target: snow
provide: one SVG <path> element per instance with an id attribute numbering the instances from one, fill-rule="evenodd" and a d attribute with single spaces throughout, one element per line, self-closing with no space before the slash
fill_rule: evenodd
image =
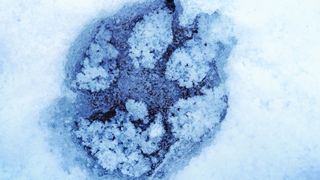
<path id="1" fill-rule="evenodd" d="M 86 53 L 86 56 L 83 61 L 82 66 L 82 71 L 76 75 L 76 79 L 73 82 L 73 87 L 84 90 L 88 90 L 92 92 L 96 92 L 106 90 L 118 75 L 118 70 L 112 67 L 116 66 L 112 64 L 112 60 L 113 60 L 118 56 L 119 52 L 109 42 L 111 39 L 111 32 L 101 29 L 98 33 L 95 38 L 96 43 L 91 43 Z M 107 61 L 107 67 L 103 67 L 100 65 L 103 61 Z"/>
<path id="2" fill-rule="evenodd" d="M 197 96 L 187 99 L 181 99 L 171 108 L 170 113 L 174 115 L 169 117 L 169 121 L 173 127 L 173 134 L 178 138 L 184 140 L 197 142 L 201 141 L 201 137 L 207 132 L 211 129 L 214 129 L 218 124 L 220 120 L 220 115 L 222 111 L 227 105 L 223 100 L 224 92 L 222 87 L 217 87 L 214 91 L 210 89 L 211 90 L 203 90 L 206 94 L 203 96 Z"/>
<path id="3" fill-rule="evenodd" d="M 120 15 L 107 19 L 98 20 L 95 25 L 79 35 L 79 41 L 84 45 L 74 44 L 68 59 L 67 75 L 71 80 L 71 88 L 68 80 L 65 87 L 75 94 L 71 99 L 66 96 L 60 100 L 65 102 L 56 107 L 59 120 L 51 123 L 52 131 L 61 131 L 61 134 L 71 138 L 70 143 L 79 146 L 84 155 L 77 157 L 83 160 L 88 170 L 98 176 L 105 174 L 110 177 L 115 176 L 135 178 L 142 178 L 156 176 L 160 178 L 169 177 L 170 166 L 186 161 L 189 157 L 179 160 L 173 152 L 178 150 L 180 155 L 191 156 L 190 150 L 194 151 L 198 149 L 187 149 L 200 141 L 207 141 L 205 137 L 212 137 L 223 118 L 227 107 L 227 100 L 225 88 L 218 95 L 206 92 L 219 90 L 215 87 L 224 82 L 219 77 L 217 69 L 223 71 L 221 66 L 215 66 L 215 62 L 225 58 L 216 56 L 216 54 L 227 56 L 228 52 L 224 52 L 226 44 L 217 37 L 208 40 L 206 36 L 197 36 L 197 19 L 192 27 L 180 27 L 178 21 L 179 12 L 169 13 L 164 3 L 158 2 L 156 9 L 152 8 L 153 3 L 148 5 L 144 13 L 132 8 L 128 11 L 123 12 L 122 16 L 132 13 L 138 13 L 124 19 Z M 166 39 L 171 44 L 151 44 L 152 53 L 159 51 L 155 69 L 137 68 L 131 57 L 132 43 L 139 43 L 152 38 L 157 41 L 163 41 L 169 33 L 175 32 L 174 42 L 171 42 L 172 38 Z M 176 72 L 177 79 L 167 79 L 162 72 L 169 68 L 176 69 L 176 67 L 169 67 L 166 63 L 173 54 L 180 50 L 187 52 L 191 60 L 180 70 L 189 75 L 192 82 L 199 71 L 202 77 L 196 79 L 198 84 L 191 82 L 186 88 L 176 82 L 182 72 Z M 219 18 L 220 14 L 216 13 L 212 15 L 199 15 L 198 17 L 210 23 L 202 23 L 201 31 L 203 35 L 215 18 Z M 136 35 L 139 28 L 146 34 L 157 34 L 157 37 L 150 36 L 145 39 L 131 39 Z M 170 18 L 167 31 L 160 30 L 159 21 L 165 21 Z M 180 107 L 179 100 L 189 99 L 194 106 Z M 179 57 L 172 56 L 174 61 L 185 63 L 185 59 Z M 176 112 L 168 110 L 178 101 Z M 93 32 L 89 38 L 83 38 L 88 32 Z M 193 133 L 197 137 L 187 138 L 189 133 Z M 193 115 L 189 117 L 186 111 L 192 111 Z M 161 12 L 165 12 L 166 18 L 162 18 Z M 211 106 L 215 107 L 210 111 L 205 110 Z M 175 117 L 170 117 L 170 113 L 179 116 Z M 188 64 L 193 67 L 188 69 Z M 216 47 L 209 51 L 210 47 Z M 208 95 L 202 97 L 202 93 Z M 175 150 L 171 150 L 174 144 Z M 185 139 L 190 140 L 187 144 Z M 116 55 L 106 57 L 110 54 Z M 68 119 L 67 123 L 64 119 Z"/>
<path id="4" fill-rule="evenodd" d="M 131 99 L 127 100 L 127 101 L 125 105 L 127 110 L 132 117 L 136 120 L 140 119 L 144 119 L 148 114 L 148 110 L 146 104 L 143 102 L 138 102 L 132 99 Z"/>
<path id="5" fill-rule="evenodd" d="M 183 13 L 179 18 L 182 25 L 184 25 L 191 24 L 194 18 L 200 13 L 206 13 L 211 14 L 220 9 L 224 3 L 223 4 L 223 0 L 214 0 L 216 1 L 210 0 L 203 0 L 199 1 L 191 0 L 180 0 L 181 4 L 184 9 Z"/>
<path id="6" fill-rule="evenodd" d="M 74 87 L 81 89 L 89 90 L 93 92 L 104 90 L 108 88 L 114 77 L 110 76 L 110 74 L 103 68 L 99 66 L 93 67 L 89 64 L 89 60 L 85 58 L 82 70 L 82 72 L 77 74 L 76 79 L 73 83 Z"/>
<path id="7" fill-rule="evenodd" d="M 176 175 L 174 179 L 188 179 L 193 176 L 202 179 L 315 179 L 320 178 L 319 167 L 319 156 L 320 151 L 319 142 L 319 103 L 320 77 L 318 72 L 319 62 L 319 49 L 320 37 L 317 33 L 320 29 L 320 25 L 314 20 L 320 17 L 319 11 L 320 7 L 319 2 L 310 0 L 306 1 L 261 1 L 239 0 L 225 5 L 223 9 L 236 24 L 238 43 L 227 66 L 228 77 L 227 84 L 230 91 L 229 100 L 229 111 L 220 131 L 212 144 L 203 150 L 199 156 L 194 158 L 187 167 L 182 170 Z"/>
<path id="8" fill-rule="evenodd" d="M 158 114 L 154 123 L 152 123 L 152 125 L 150 127 L 149 137 L 152 138 L 156 138 L 161 136 L 165 133 L 164 132 L 162 121 L 162 116 L 159 114 Z"/>
<path id="9" fill-rule="evenodd" d="M 4 57 L 0 58 L 3 65 L 3 71 L 1 72 L 0 107 L 0 175 L 1 179 L 85 179 L 87 174 L 84 170 L 76 166 L 71 167 L 67 171 L 61 164 L 62 160 L 61 156 L 52 150 L 47 140 L 48 133 L 42 125 L 44 118 L 42 113 L 46 107 L 50 105 L 54 99 L 61 95 L 60 85 L 63 80 L 63 67 L 67 50 L 79 31 L 79 29 L 89 22 L 98 12 L 103 10 L 103 7 L 108 7 L 109 13 L 118 9 L 126 2 L 123 1 L 115 3 L 102 1 L 41 1 L 6 1 L 0 0 L 0 30 L 1 48 L 4 48 Z"/>
<path id="10" fill-rule="evenodd" d="M 149 137 L 149 131 L 155 131 L 159 122 L 154 124 L 150 130 L 143 131 L 139 128 L 135 128 L 130 120 L 130 116 L 122 112 L 117 112 L 117 116 L 112 119 L 110 123 L 104 123 L 96 121 L 91 123 L 85 119 L 81 119 L 79 123 L 79 129 L 75 133 L 78 138 L 81 138 L 82 145 L 89 147 L 92 155 L 96 157 L 103 168 L 112 172 L 118 169 L 125 175 L 134 177 L 138 177 L 150 170 L 150 164 L 149 159 L 144 157 L 142 153 L 146 154 L 150 154 L 158 149 L 158 143 L 160 139 L 157 138 L 160 134 L 155 137 Z"/>
<path id="11" fill-rule="evenodd" d="M 204 38 L 202 39 L 207 39 L 207 43 L 220 41 L 224 44 L 228 44 L 232 43 L 232 39 L 229 38 L 233 36 L 229 36 L 234 33 L 233 25 L 232 27 L 232 22 L 228 17 L 224 16 L 219 16 L 215 18 L 209 18 L 215 16 L 215 14 L 211 15 L 205 15 L 200 17 L 199 20 L 199 37 Z M 208 51 L 208 46 L 205 46 L 201 48 L 203 48 Z M 206 52 L 209 53 L 211 52 Z"/>
<path id="12" fill-rule="evenodd" d="M 157 12 L 149 14 L 145 16 L 142 22 L 137 23 L 134 29 L 134 32 L 130 39 L 128 40 L 131 47 L 130 52 L 130 56 L 134 62 L 135 67 L 138 68 L 141 66 L 145 68 L 150 68 L 150 69 L 154 68 L 156 62 L 160 59 L 162 55 L 165 51 L 167 46 L 172 42 L 173 36 L 171 28 L 172 17 L 167 10 L 158 10 Z"/>
<path id="13" fill-rule="evenodd" d="M 227 88 L 229 92 L 229 108 L 227 116 L 213 142 L 192 159 L 189 164 L 174 175 L 172 179 L 283 179 L 318 179 L 320 175 L 319 169 L 320 163 L 319 117 L 320 111 L 320 93 L 319 59 L 320 25 L 317 21 L 320 17 L 320 3 L 315 0 L 299 0 L 267 1 L 239 0 L 220 1 L 206 0 L 201 1 L 189 0 L 180 0 L 186 9 L 183 16 L 184 22 L 188 24 L 198 12 L 213 12 L 217 9 L 229 17 L 234 24 L 237 40 L 237 46 L 227 64 Z M 63 163 L 63 157 L 52 148 L 47 139 L 48 133 L 42 124 L 44 120 L 43 112 L 54 100 L 62 95 L 61 85 L 63 80 L 65 57 L 68 49 L 82 28 L 99 14 L 111 14 L 130 1 L 93 0 L 81 1 L 68 0 L 42 1 L 29 0 L 25 1 L 17 0 L 10 1 L 0 0 L 0 118 L 0 178 L 5 179 L 90 179 L 90 174 L 75 164 L 67 169 Z M 120 161 L 122 156 L 116 159 L 101 153 L 102 158 L 111 158 L 110 162 Z M 134 164 L 140 171 L 145 171 L 144 163 Z M 122 168 L 124 173 L 133 167 L 130 163 Z M 130 159 L 134 161 L 139 155 L 133 153 Z M 225 29 L 213 31 L 220 35 Z M 155 61 L 151 59 L 149 68 Z M 148 57 L 155 55 L 146 53 Z M 146 62 L 138 60 L 139 64 Z"/>
<path id="14" fill-rule="evenodd" d="M 170 59 L 167 64 L 166 77 L 171 80 L 176 80 L 178 81 L 180 86 L 183 86 L 188 88 L 192 87 L 202 81 L 205 77 L 209 70 L 208 62 L 204 61 L 206 60 L 200 57 L 197 57 L 197 55 L 201 55 L 201 53 L 197 53 L 200 51 L 197 51 L 196 55 L 192 54 L 190 54 L 183 49 L 175 51 L 171 58 Z M 199 50 L 199 48 L 196 49 Z"/>
<path id="15" fill-rule="evenodd" d="M 198 32 L 194 39 L 187 41 L 186 45 L 182 47 L 175 51 L 167 63 L 166 76 L 169 79 L 178 81 L 180 85 L 189 88 L 197 85 L 204 79 L 207 74 L 209 70 L 209 64 L 215 62 L 218 67 L 224 67 L 226 62 L 222 62 L 217 56 L 220 50 L 217 44 L 221 43 L 227 46 L 228 45 L 232 46 L 233 42 L 232 38 L 234 33 L 231 24 L 230 20 L 223 16 L 219 16 L 214 13 L 211 15 L 206 14 L 199 16 L 198 25 L 199 27 Z M 221 72 L 218 73 L 222 74 Z"/>

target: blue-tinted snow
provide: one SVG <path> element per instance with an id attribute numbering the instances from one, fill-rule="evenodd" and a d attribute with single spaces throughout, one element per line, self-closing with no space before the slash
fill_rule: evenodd
<path id="1" fill-rule="evenodd" d="M 318 1 L 309 0 L 305 1 L 296 0 L 290 1 L 263 1 L 258 2 L 250 0 L 217 1 L 207 0 L 199 1 L 191 0 L 180 0 L 187 9 L 185 17 L 189 17 L 200 12 L 212 13 L 218 8 L 235 22 L 237 33 L 238 43 L 226 68 L 229 97 L 229 111 L 220 131 L 214 142 L 190 162 L 188 166 L 179 172 L 174 178 L 179 179 L 245 179 L 318 179 L 320 162 L 319 131 L 320 82 L 319 73 L 319 55 L 318 50 L 320 25 L 316 20 L 320 18 Z M 97 0 L 81 1 L 66 0 L 50 1 L 11 1 L 1 0 L 0 5 L 0 30 L 1 48 L 5 48 L 5 52 L 0 59 L 3 69 L 0 79 L 0 175 L 2 179 L 85 179 L 89 177 L 83 169 L 76 166 L 71 162 L 66 163 L 57 152 L 50 148 L 46 139 L 47 131 L 38 125 L 44 119 L 38 115 L 57 98 L 61 96 L 60 86 L 63 80 L 63 70 L 66 52 L 81 29 L 100 13 L 106 11 L 111 14 L 124 5 L 127 1 L 101 1 Z M 65 148 L 63 139 L 57 139 Z"/>
<path id="2" fill-rule="evenodd" d="M 224 66 L 222 62 L 227 61 L 230 51 L 236 42 L 233 32 L 228 30 L 232 25 L 229 21 L 225 21 L 223 15 L 217 11 L 211 14 L 201 13 L 194 17 L 193 22 L 187 25 L 181 25 L 179 18 L 184 11 L 179 1 L 169 3 L 155 1 L 126 7 L 113 16 L 99 19 L 91 26 L 85 28 L 75 41 L 69 51 L 66 72 L 65 88 L 69 90 L 72 96 L 67 95 L 60 99 L 53 107 L 58 109 L 49 125 L 52 131 L 71 144 L 83 154 L 74 157 L 82 161 L 78 164 L 97 177 L 146 178 L 168 178 L 170 174 L 187 163 L 193 155 L 200 151 L 203 146 L 210 141 L 217 131 L 226 114 L 228 105 L 227 91 L 224 87 L 225 79 L 221 79 Z M 174 55 L 182 52 L 185 56 Z M 62 154 L 69 150 L 62 149 Z M 211 34 L 208 29 L 215 33 Z"/>

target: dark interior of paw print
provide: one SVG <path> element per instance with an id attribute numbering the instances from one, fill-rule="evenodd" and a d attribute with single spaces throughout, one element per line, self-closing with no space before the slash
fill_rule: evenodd
<path id="1" fill-rule="evenodd" d="M 72 135 L 94 163 L 90 166 L 99 170 L 99 175 L 113 175 L 124 178 L 132 178 L 165 177 L 173 166 L 189 160 L 192 153 L 198 150 L 204 142 L 214 135 L 226 114 L 228 98 L 223 87 L 224 82 L 223 67 L 234 43 L 234 38 L 228 31 L 229 25 L 217 11 L 212 15 L 200 14 L 195 17 L 192 23 L 181 25 L 180 20 L 183 9 L 177 1 L 168 0 L 163 2 L 155 1 L 151 3 L 138 4 L 125 8 L 112 17 L 102 18 L 86 29 L 79 37 L 70 51 L 69 60 L 67 66 L 67 75 L 66 84 L 77 96 L 73 103 L 74 111 L 71 124 L 69 128 Z"/>

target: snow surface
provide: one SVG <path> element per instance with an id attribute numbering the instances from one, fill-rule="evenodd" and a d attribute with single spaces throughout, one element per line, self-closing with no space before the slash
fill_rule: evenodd
<path id="1" fill-rule="evenodd" d="M 214 13 L 210 15 L 206 14 L 199 17 L 198 24 L 198 32 L 194 39 L 187 42 L 185 46 L 180 48 L 174 52 L 169 61 L 167 62 L 166 77 L 171 80 L 177 80 L 180 86 L 189 88 L 198 85 L 205 77 L 210 69 L 208 65 L 212 62 L 214 58 L 219 60 L 215 61 L 218 67 L 223 67 L 225 63 L 218 59 L 218 55 L 219 48 L 217 44 L 220 43 L 227 45 L 233 46 L 233 31 L 232 24 L 227 18 L 223 16 L 219 16 Z M 220 76 L 224 73 L 219 72 Z"/>
<path id="2" fill-rule="evenodd" d="M 160 59 L 162 55 L 165 51 L 167 46 L 172 42 L 173 36 L 171 28 L 172 21 L 172 17 L 167 10 L 160 10 L 156 12 L 149 14 L 145 16 L 142 22 L 137 23 L 133 30 L 134 32 L 132 36 L 130 37 L 128 41 L 131 48 L 129 56 L 133 59 L 135 67 L 138 68 L 141 66 L 147 68 L 154 68 L 156 62 Z"/>
<path id="3" fill-rule="evenodd" d="M 76 87 L 80 89 L 90 90 L 90 91 L 94 92 L 107 89 L 112 81 L 114 77 L 111 76 L 105 69 L 100 66 L 91 66 L 89 63 L 89 59 L 85 59 L 81 73 L 77 73 L 76 79 L 73 83 L 74 87 Z"/>
<path id="4" fill-rule="evenodd" d="M 157 142 L 158 144 L 159 139 L 152 138 L 148 139 L 148 131 L 142 131 L 134 127 L 134 124 L 130 120 L 126 113 L 117 112 L 117 116 L 111 120 L 112 122 L 105 125 L 104 123 L 97 121 L 90 123 L 83 119 L 80 122 L 79 128 L 76 132 L 77 137 L 82 139 L 82 145 L 89 147 L 91 147 L 90 151 L 98 160 L 102 167 L 110 171 L 120 169 L 122 174 L 137 178 L 150 169 L 150 164 L 149 159 L 143 157 L 142 153 L 149 154 L 158 149 Z"/>
<path id="5" fill-rule="evenodd" d="M 170 110 L 171 114 L 175 114 L 175 116 L 169 116 L 169 121 L 173 126 L 173 134 L 178 138 L 185 140 L 191 140 L 196 142 L 200 142 L 202 136 L 208 131 L 215 128 L 215 126 L 219 123 L 220 119 L 220 112 L 228 105 L 223 100 L 224 92 L 222 87 L 218 87 L 213 91 L 212 89 L 204 90 L 204 96 L 196 96 L 191 98 L 185 99 L 180 99 Z"/>
<path id="6" fill-rule="evenodd" d="M 78 151 L 84 153 L 76 159 L 84 159 L 82 165 L 95 175 L 100 177 L 104 174 L 109 177 L 135 178 L 144 179 L 150 177 L 164 178 L 191 158 L 217 131 L 219 126 L 224 119 L 227 109 L 227 94 L 225 88 L 221 88 L 225 81 L 221 79 L 218 71 L 223 72 L 224 66 L 218 61 L 226 61 L 234 44 L 234 37 L 231 31 L 223 31 L 221 39 L 214 25 L 225 27 L 232 24 L 228 21 L 223 21 L 223 15 L 217 12 L 211 15 L 207 14 L 199 14 L 192 24 L 185 26 L 180 26 L 178 18 L 183 9 L 176 3 L 177 9 L 167 7 L 164 2 L 151 2 L 138 5 L 142 10 L 131 7 L 108 19 L 104 18 L 98 21 L 94 27 L 88 27 L 86 32 L 82 32 L 69 54 L 67 64 L 76 64 L 67 66 L 66 73 L 72 79 L 65 83 L 66 89 L 70 89 L 73 94 L 72 98 L 65 96 L 59 100 L 57 106 L 53 105 L 57 110 L 55 121 L 51 121 L 49 128 L 56 134 L 61 134 L 66 144 L 71 144 L 79 147 Z M 140 68 L 135 65 L 142 57 L 142 65 L 148 64 L 147 59 L 154 61 L 152 70 L 150 67 Z M 181 50 L 191 57 L 189 61 L 179 56 L 170 56 Z M 185 73 L 192 80 L 186 85 L 178 82 Z M 136 52 L 151 53 L 158 57 L 146 55 L 138 58 L 132 55 Z M 182 64 L 187 65 L 180 67 L 169 67 L 167 63 L 170 58 L 175 62 L 175 66 Z M 175 69 L 180 69 L 171 80 L 165 77 L 165 73 L 170 76 Z M 89 32 L 93 32 L 87 43 L 85 38 Z M 201 76 L 194 81 L 198 70 Z M 61 153 L 66 154 L 66 147 Z M 58 138 L 53 134 L 53 139 Z M 60 143 L 54 146 L 59 147 Z"/>
<path id="7" fill-rule="evenodd" d="M 212 144 L 207 147 L 184 168 L 171 178 L 174 179 L 319 179 L 320 175 L 320 107 L 320 88 L 319 61 L 320 25 L 317 21 L 320 17 L 320 2 L 315 0 L 288 0 L 278 1 L 274 0 L 259 2 L 251 0 L 236 0 L 220 1 L 206 0 L 202 1 L 190 0 L 181 0 L 183 5 L 188 9 L 184 17 L 186 21 L 199 12 L 213 12 L 218 8 L 234 22 L 238 43 L 229 60 L 226 70 L 229 95 L 229 109 L 226 119 Z M 47 140 L 48 132 L 43 127 L 43 111 L 57 98 L 61 96 L 60 86 L 63 80 L 63 69 L 67 50 L 83 26 L 102 13 L 111 14 L 130 1 L 93 0 L 81 1 L 68 0 L 42 1 L 29 0 L 25 1 L 19 0 L 8 1 L 0 0 L 0 93 L 0 179 L 91 179 L 85 170 L 77 166 L 65 169 L 61 155 L 52 149 Z"/>
<path id="8" fill-rule="evenodd" d="M 143 102 L 138 102 L 134 100 L 130 99 L 128 101 L 127 99 L 126 105 L 125 103 L 126 108 L 129 113 L 129 114 L 133 116 L 135 120 L 140 119 L 141 119 L 145 118 L 148 114 L 148 110 L 146 104 Z"/>
<path id="9" fill-rule="evenodd" d="M 199 47 L 193 47 L 192 50 L 196 49 L 196 54 L 189 53 L 184 49 L 180 50 L 180 49 L 174 52 L 167 64 L 166 75 L 167 78 L 171 80 L 176 80 L 178 81 L 180 86 L 186 87 L 189 88 L 199 84 L 205 77 L 209 70 L 209 65 L 208 67 L 209 62 L 198 55 L 202 55 Z"/>

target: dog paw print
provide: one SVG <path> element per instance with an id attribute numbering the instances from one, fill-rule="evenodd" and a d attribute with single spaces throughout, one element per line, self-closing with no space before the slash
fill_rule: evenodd
<path id="1" fill-rule="evenodd" d="M 227 112 L 228 104 L 228 98 L 224 85 L 225 78 L 223 72 L 223 67 L 235 43 L 230 22 L 218 12 L 211 14 L 198 14 L 191 24 L 181 25 L 178 19 L 183 12 L 183 8 L 178 2 L 170 1 L 158 2 L 139 4 L 124 8 L 112 17 L 103 18 L 85 30 L 71 48 L 68 63 L 66 68 L 67 74 L 66 85 L 75 96 L 69 104 L 69 118 L 61 122 L 74 141 L 86 155 L 87 167 L 100 176 L 110 176 L 124 178 L 162 178 L 168 175 L 177 165 L 186 162 L 192 157 L 192 153 L 200 149 L 205 142 L 210 140 L 216 133 Z"/>

